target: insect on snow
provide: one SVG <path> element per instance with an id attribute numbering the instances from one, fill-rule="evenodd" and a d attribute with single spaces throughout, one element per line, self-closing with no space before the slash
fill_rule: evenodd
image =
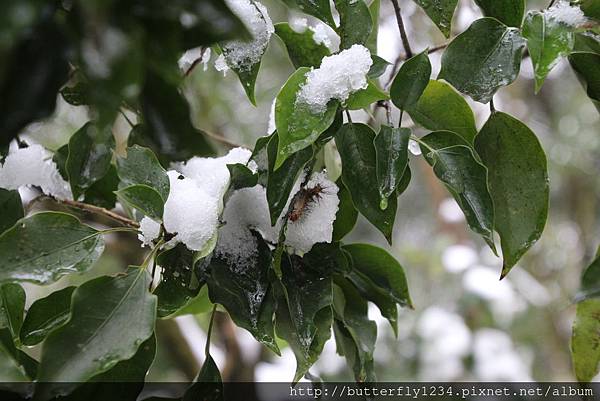
<path id="1" fill-rule="evenodd" d="M 292 208 L 289 214 L 289 221 L 295 222 L 300 219 L 305 212 L 310 208 L 311 204 L 321 199 L 323 192 L 324 194 L 326 189 L 322 184 L 317 184 L 311 188 L 301 188 L 295 196 L 292 202 Z"/>

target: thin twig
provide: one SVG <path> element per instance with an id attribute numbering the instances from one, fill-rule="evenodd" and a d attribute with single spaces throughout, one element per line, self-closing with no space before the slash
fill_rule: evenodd
<path id="1" fill-rule="evenodd" d="M 82 210 L 88 212 L 102 215 L 118 222 L 124 225 L 135 228 L 139 228 L 139 223 L 135 221 L 116 213 L 101 207 L 77 201 L 71 200 L 56 200 L 61 204 Z"/>
<path id="2" fill-rule="evenodd" d="M 203 46 L 201 52 L 201 56 L 194 60 L 188 69 L 185 71 L 184 76 L 186 76 L 186 77 L 191 74 L 195 67 L 203 61 L 205 54 L 208 48 L 209 47 Z"/>
<path id="3" fill-rule="evenodd" d="M 405 28 L 401 13 L 401 10 L 397 0 L 391 0 L 393 4 L 399 30 L 405 52 L 407 58 L 411 58 L 413 54 L 410 45 L 407 34 Z"/>
<path id="4" fill-rule="evenodd" d="M 207 332 L 207 338 L 205 348 L 205 357 L 208 359 L 210 355 L 210 350 L 211 336 L 214 322 L 214 318 L 216 313 L 217 308 L 217 304 L 214 304 L 211 315 Z"/>
<path id="5" fill-rule="evenodd" d="M 211 132 L 210 132 L 203 129 L 200 131 L 203 133 L 207 136 L 215 141 L 220 143 L 228 147 L 233 148 L 241 147 L 243 146 L 230 140 L 218 134 Z"/>

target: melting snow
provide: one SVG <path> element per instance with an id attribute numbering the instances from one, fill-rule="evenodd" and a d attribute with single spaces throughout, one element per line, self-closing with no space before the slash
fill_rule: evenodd
<path id="1" fill-rule="evenodd" d="M 253 41 L 244 41 L 236 40 L 227 42 L 222 46 L 226 61 L 229 66 L 238 70 L 247 71 L 255 64 L 259 62 L 268 45 L 271 36 L 274 32 L 274 27 L 266 9 L 262 4 L 257 1 L 243 0 L 225 0 L 228 6 L 243 22 L 253 37 Z"/>
<path id="2" fill-rule="evenodd" d="M 18 148 L 11 151 L 6 158 L 3 166 L 0 166 L 0 187 L 11 190 L 18 189 L 24 186 L 36 186 L 40 187 L 44 194 L 52 196 L 58 199 L 72 199 L 72 193 L 69 185 L 61 176 L 55 163 L 52 159 L 52 153 L 40 145 L 34 144 L 26 148 Z"/>
<path id="3" fill-rule="evenodd" d="M 138 238 L 143 244 L 143 246 L 147 246 L 151 245 L 153 241 L 159 237 L 161 227 L 160 223 L 146 216 L 140 221 L 140 234 L 138 234 Z"/>
<path id="4" fill-rule="evenodd" d="M 214 63 L 214 66 L 217 71 L 223 72 L 223 75 L 226 76 L 228 69 L 229 71 L 229 67 L 227 64 L 223 55 L 221 53 L 216 59 Z"/>
<path id="5" fill-rule="evenodd" d="M 372 64 L 372 60 L 368 49 L 361 45 L 353 45 L 352 47 L 337 54 L 323 58 L 320 67 L 307 73 L 307 80 L 298 93 L 296 104 L 305 104 L 315 113 L 321 113 L 325 111 L 328 102 L 332 99 L 336 99 L 344 103 L 352 93 L 367 87 L 367 74 Z"/>
<path id="6" fill-rule="evenodd" d="M 568 1 L 561 0 L 544 12 L 547 18 L 551 20 L 571 26 L 575 27 L 583 24 L 587 22 L 587 19 L 582 11 L 579 6 L 571 6 Z"/>

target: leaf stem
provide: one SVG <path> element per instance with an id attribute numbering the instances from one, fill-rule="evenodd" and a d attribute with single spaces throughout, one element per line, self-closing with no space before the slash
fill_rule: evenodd
<path id="1" fill-rule="evenodd" d="M 406 58 L 412 58 L 413 54 L 408 38 L 405 27 L 402 17 L 400 7 L 397 0 L 391 0 L 393 5 L 400 34 L 405 52 Z"/>
<path id="2" fill-rule="evenodd" d="M 205 354 L 206 358 L 208 358 L 210 354 L 210 346 L 212 331 L 214 323 L 215 313 L 216 315 L 217 304 L 214 304 L 213 307 L 207 333 L 207 338 L 205 348 Z"/>
<path id="3" fill-rule="evenodd" d="M 101 207 L 77 201 L 64 199 L 66 200 L 56 200 L 58 203 L 81 210 L 91 213 L 98 214 L 102 215 L 118 222 L 124 225 L 137 229 L 139 228 L 139 223 L 135 221 L 114 212 Z"/>
<path id="4" fill-rule="evenodd" d="M 146 269 L 150 262 L 151 261 L 152 261 L 158 250 L 164 243 L 164 239 L 161 238 L 148 254 L 147 254 L 139 268 L 143 270 Z"/>
<path id="5" fill-rule="evenodd" d="M 412 134 L 411 133 L 410 139 L 413 140 L 428 149 L 430 152 L 435 153 L 436 151 L 436 150 L 432 148 L 418 137 Z"/>

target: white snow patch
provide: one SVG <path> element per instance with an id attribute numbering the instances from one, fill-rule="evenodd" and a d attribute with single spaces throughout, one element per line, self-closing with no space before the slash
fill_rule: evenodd
<path id="1" fill-rule="evenodd" d="M 72 193 L 69 185 L 61 176 L 55 163 L 52 159 L 52 153 L 40 145 L 34 144 L 26 148 L 12 148 L 0 169 L 0 187 L 11 190 L 18 189 L 24 186 L 36 186 L 40 187 L 43 193 L 54 197 L 58 199 L 72 199 Z"/>
<path id="2" fill-rule="evenodd" d="M 361 45 L 354 45 L 351 47 L 335 55 L 324 57 L 319 68 L 308 71 L 306 82 L 301 87 L 297 95 L 296 105 L 306 105 L 313 113 L 321 113 L 325 111 L 328 103 L 331 99 L 336 99 L 343 103 L 347 100 L 350 94 L 367 87 L 367 74 L 372 64 L 372 60 L 368 49 Z"/>
<path id="3" fill-rule="evenodd" d="M 211 57 L 211 49 L 209 48 L 198 47 L 186 51 L 181 57 L 178 61 L 178 65 L 181 71 L 185 73 L 199 60 L 203 66 L 203 70 L 206 71 Z"/>
<path id="4" fill-rule="evenodd" d="M 140 222 L 140 232 L 138 235 L 138 239 L 142 242 L 142 246 L 147 246 L 151 245 L 153 241 L 159 237 L 161 228 L 160 223 L 146 216 L 144 216 Z"/>
<path id="5" fill-rule="evenodd" d="M 274 27 L 266 9 L 259 1 L 241 0 L 226 0 L 227 6 L 239 17 L 253 37 L 253 41 L 244 41 L 236 40 L 227 42 L 223 46 L 224 55 L 228 65 L 233 68 L 243 71 L 247 71 L 255 64 L 259 62 L 268 45 L 271 36 L 274 32 Z"/>
<path id="6" fill-rule="evenodd" d="M 584 24 L 588 21 L 584 14 L 579 5 L 571 6 L 569 2 L 564 0 L 560 0 L 555 4 L 544 12 L 547 18 L 556 22 L 565 24 L 574 27 Z"/>
<path id="7" fill-rule="evenodd" d="M 332 40 L 330 34 L 330 28 L 326 25 L 322 23 L 319 23 L 313 27 L 310 27 L 310 29 L 313 33 L 313 39 L 317 44 L 321 44 L 327 47 L 330 51 L 333 50 L 333 45 Z"/>
<path id="8" fill-rule="evenodd" d="M 221 53 L 216 59 L 214 63 L 214 66 L 217 71 L 222 72 L 223 72 L 223 76 L 227 76 L 226 75 L 229 70 L 229 67 L 226 62 L 224 57 Z"/>
<path id="9" fill-rule="evenodd" d="M 170 180 L 170 192 L 164 207 L 163 222 L 166 231 L 176 235 L 172 241 L 184 243 L 189 249 L 197 251 L 202 249 L 212 237 L 217 230 L 220 199 L 211 195 L 193 179 L 188 178 L 176 171 L 171 170 L 167 172 Z"/>
<path id="10" fill-rule="evenodd" d="M 416 156 L 420 156 L 422 153 L 422 151 L 419 144 L 415 141 L 411 139 L 409 141 L 408 148 L 411 153 Z"/>
<path id="11" fill-rule="evenodd" d="M 300 34 L 305 32 L 308 26 L 308 22 L 307 18 L 295 16 L 294 16 L 289 19 L 289 25 L 291 29 L 295 32 Z"/>

